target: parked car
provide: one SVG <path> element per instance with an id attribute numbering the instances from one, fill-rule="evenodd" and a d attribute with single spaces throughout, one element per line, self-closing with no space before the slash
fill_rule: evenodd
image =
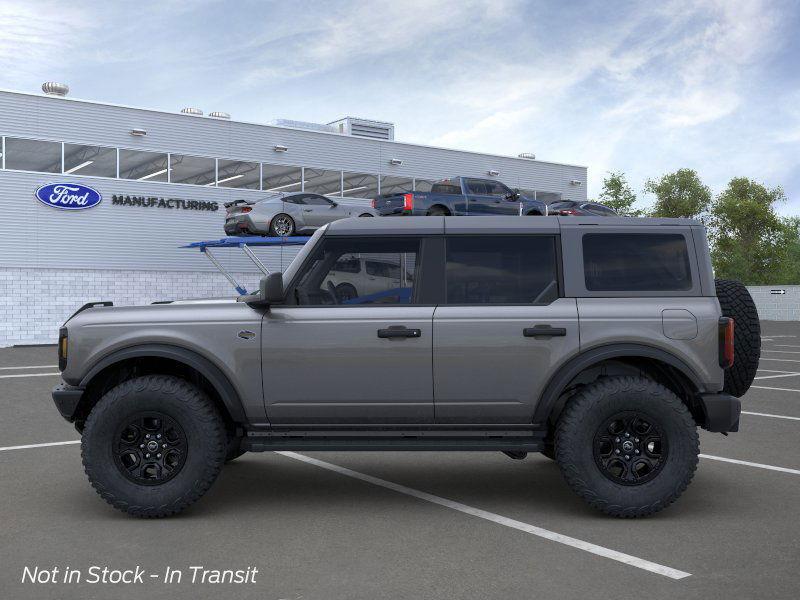
<path id="1" fill-rule="evenodd" d="M 611 208 L 602 204 L 594 202 L 583 202 L 567 200 L 559 200 L 549 204 L 548 207 L 549 214 L 561 216 L 618 216 L 616 212 Z"/>
<path id="2" fill-rule="evenodd" d="M 267 235 L 279 237 L 312 233 L 320 227 L 339 219 L 350 217 L 373 217 L 378 214 L 374 209 L 364 206 L 344 204 L 319 194 L 300 192 L 276 193 L 258 200 L 237 200 L 226 204 L 226 216 L 224 228 L 226 235 Z"/>
<path id="3" fill-rule="evenodd" d="M 499 215 L 548 215 L 547 206 L 544 202 L 528 197 L 496 180 L 461 177 L 454 177 L 435 182 L 429 192 L 411 192 L 383 195 L 372 200 L 372 206 L 382 216 L 417 215 L 454 215 L 458 216 Z"/>
<path id="4" fill-rule="evenodd" d="M 402 254 L 391 257 L 386 257 L 355 254 L 348 254 L 337 260 L 323 283 L 325 289 L 334 294 L 339 304 L 350 304 L 382 301 L 389 301 L 397 295 L 403 296 L 413 282 L 412 265 L 407 265 L 407 258 Z"/>
<path id="5" fill-rule="evenodd" d="M 262 278 L 258 293 L 220 301 L 117 307 L 92 303 L 66 321 L 59 332 L 58 359 L 63 383 L 52 392 L 58 411 L 82 433 L 81 454 L 85 472 L 100 496 L 114 507 L 140 517 L 163 517 L 182 511 L 208 491 L 225 463 L 246 451 L 392 450 L 499 451 L 516 460 L 536 451 L 556 460 L 568 485 L 593 507 L 616 517 L 646 516 L 667 507 L 688 487 L 699 461 L 698 427 L 721 433 L 738 431 L 742 397 L 758 370 L 760 343 L 759 317 L 747 289 L 738 281 L 714 281 L 704 227 L 692 220 L 569 217 L 413 218 L 401 219 L 347 219 L 319 228 L 285 271 Z M 352 306 L 335 292 L 336 273 L 362 269 L 372 260 L 402 267 L 399 285 L 391 271 Z"/>

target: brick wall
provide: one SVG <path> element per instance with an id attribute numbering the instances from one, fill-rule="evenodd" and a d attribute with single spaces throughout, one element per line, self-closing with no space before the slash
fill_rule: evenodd
<path id="1" fill-rule="evenodd" d="M 69 315 L 86 302 L 108 300 L 124 305 L 141 305 L 160 300 L 229 296 L 237 294 L 224 275 L 215 272 L 165 271 L 66 270 L 48 269 L 0 269 L 0 347 L 22 344 L 39 344 L 56 343 L 59 327 Z M 257 289 L 259 275 L 252 273 L 233 273 L 237 280 L 249 290 Z"/>
<path id="2" fill-rule="evenodd" d="M 777 285 L 773 286 L 750 286 L 748 289 L 756 304 L 761 320 L 793 321 L 800 320 L 800 286 L 788 286 Z M 771 292 L 783 290 L 786 294 L 775 294 Z"/>

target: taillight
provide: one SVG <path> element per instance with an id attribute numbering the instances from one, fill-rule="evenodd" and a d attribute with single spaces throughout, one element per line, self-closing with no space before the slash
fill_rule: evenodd
<path id="1" fill-rule="evenodd" d="M 58 367 L 61 372 L 66 368 L 67 362 L 68 335 L 66 326 L 59 329 L 58 352 Z"/>
<path id="2" fill-rule="evenodd" d="M 562 210 L 557 213 L 558 215 L 567 216 L 577 216 L 579 215 L 578 211 L 571 209 L 565 209 L 563 210 Z"/>
<path id="3" fill-rule="evenodd" d="M 413 194 L 408 193 L 403 195 L 403 210 L 408 211 L 413 211 Z"/>
<path id="4" fill-rule="evenodd" d="M 731 367 L 734 363 L 734 331 L 735 323 L 733 318 L 725 317 L 719 318 L 719 363 L 721 367 L 726 369 Z"/>
<path id="5" fill-rule="evenodd" d="M 252 208 L 253 207 L 243 207 L 241 210 L 242 213 L 247 213 L 251 212 Z"/>
<path id="6" fill-rule="evenodd" d="M 372 199 L 371 202 L 371 206 L 374 210 L 375 209 L 377 208 L 376 203 L 376 199 Z"/>

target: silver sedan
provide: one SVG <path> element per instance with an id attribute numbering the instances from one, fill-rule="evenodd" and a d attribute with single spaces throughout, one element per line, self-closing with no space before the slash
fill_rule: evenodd
<path id="1" fill-rule="evenodd" d="M 302 192 L 278 193 L 254 201 L 238 200 L 225 205 L 227 211 L 224 229 L 227 235 L 253 235 L 288 236 L 296 234 L 308 234 L 320 227 L 335 220 L 351 217 L 377 217 L 377 212 L 370 207 L 344 204 L 318 194 Z"/>

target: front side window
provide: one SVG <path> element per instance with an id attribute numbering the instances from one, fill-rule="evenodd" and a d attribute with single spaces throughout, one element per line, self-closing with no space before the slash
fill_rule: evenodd
<path id="1" fill-rule="evenodd" d="M 52 142 L 5 137 L 5 169 L 35 171 L 49 173 L 61 173 L 61 143 Z"/>
<path id="2" fill-rule="evenodd" d="M 467 186 L 469 194 L 480 195 L 488 195 L 489 189 L 485 181 L 473 179 L 469 179 L 465 181 Z"/>
<path id="3" fill-rule="evenodd" d="M 71 144 L 66 143 L 64 147 L 64 174 L 71 174 L 115 178 L 117 166 L 117 152 L 116 148 Z"/>
<path id="4" fill-rule="evenodd" d="M 504 197 L 511 193 L 511 190 L 503 184 L 499 182 L 491 181 L 484 181 L 488 194 L 493 196 Z"/>
<path id="5" fill-rule="evenodd" d="M 119 175 L 121 179 L 143 180 L 157 182 L 168 182 L 168 159 L 167 154 L 163 153 L 121 149 L 119 152 Z"/>
<path id="6" fill-rule="evenodd" d="M 633 234 L 611 233 L 583 235 L 583 252 L 585 281 L 587 290 L 592 291 L 686 291 L 692 289 L 692 280 L 686 240 L 682 234 L 637 233 Z"/>
<path id="7" fill-rule="evenodd" d="M 359 238 L 326 238 L 303 267 L 294 290 L 295 300 L 300 306 L 409 304 L 413 302 L 415 274 L 420 243 L 418 238 L 405 237 L 393 239 Z M 365 268 L 361 268 L 362 260 Z"/>
<path id="8" fill-rule="evenodd" d="M 326 206 L 330 206 L 332 203 L 332 201 L 322 196 L 311 194 L 304 196 L 304 203 L 309 205 Z"/>
<path id="9" fill-rule="evenodd" d="M 548 304 L 558 297 L 556 241 L 555 236 L 452 236 L 446 240 L 446 298 L 448 304 L 472 305 L 489 304 Z"/>

